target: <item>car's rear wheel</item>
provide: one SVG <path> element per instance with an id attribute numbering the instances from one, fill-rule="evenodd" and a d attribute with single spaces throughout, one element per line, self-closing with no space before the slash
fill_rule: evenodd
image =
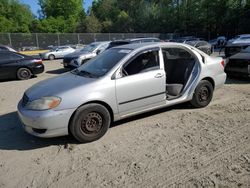
<path id="1" fill-rule="evenodd" d="M 70 123 L 69 128 L 72 135 L 80 142 L 91 142 L 96 140 L 102 137 L 107 131 L 110 125 L 111 121 L 111 119 L 109 111 L 103 106 L 99 104 L 94 103 L 92 104 L 88 104 L 81 107 L 77 109 Z"/>
<path id="2" fill-rule="evenodd" d="M 54 60 L 55 58 L 55 56 L 51 54 L 51 55 L 48 56 L 49 60 Z"/>
<path id="3" fill-rule="evenodd" d="M 17 78 L 20 80 L 25 80 L 30 79 L 32 75 L 31 71 L 27 68 L 20 68 L 19 70 L 18 68 L 17 74 Z"/>
<path id="4" fill-rule="evenodd" d="M 206 80 L 202 80 L 198 85 L 196 88 L 192 98 L 191 103 L 194 107 L 201 108 L 206 106 L 211 102 L 213 95 L 213 90 L 214 90 L 212 85 L 211 82 L 210 82 Z"/>

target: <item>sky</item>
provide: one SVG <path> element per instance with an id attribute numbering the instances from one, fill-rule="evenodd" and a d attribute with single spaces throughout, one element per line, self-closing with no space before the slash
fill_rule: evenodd
<path id="1" fill-rule="evenodd" d="M 38 0 L 20 0 L 20 2 L 26 4 L 30 6 L 31 10 L 34 15 L 38 16 L 38 11 L 40 8 L 40 6 L 38 4 Z M 86 11 L 90 5 L 91 5 L 93 0 L 84 0 L 84 7 Z"/>

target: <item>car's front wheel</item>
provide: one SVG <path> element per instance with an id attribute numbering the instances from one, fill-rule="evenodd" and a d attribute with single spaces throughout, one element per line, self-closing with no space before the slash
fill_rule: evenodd
<path id="1" fill-rule="evenodd" d="M 87 104 L 77 109 L 71 121 L 70 122 L 69 128 L 72 135 L 80 142 L 91 142 L 96 140 L 102 137 L 107 131 L 111 123 L 111 119 L 109 111 L 103 106 L 99 104 L 94 103 L 92 104 Z"/>
<path id="2" fill-rule="evenodd" d="M 202 80 L 198 85 L 196 88 L 192 98 L 191 103 L 194 107 L 201 108 L 206 106 L 211 102 L 213 95 L 213 90 L 214 90 L 212 85 L 211 82 L 210 82 L 206 80 Z"/>
<path id="3" fill-rule="evenodd" d="M 20 68 L 19 70 L 18 68 L 17 74 L 17 78 L 20 80 L 25 80 L 30 79 L 32 75 L 31 71 L 27 68 Z"/>

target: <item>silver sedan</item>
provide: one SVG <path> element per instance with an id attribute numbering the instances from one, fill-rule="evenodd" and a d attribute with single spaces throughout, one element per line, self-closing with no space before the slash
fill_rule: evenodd
<path id="1" fill-rule="evenodd" d="M 149 111 L 185 102 L 189 101 L 193 106 L 198 108 L 207 106 L 212 99 L 214 90 L 224 85 L 226 77 L 224 70 L 224 62 L 222 58 L 213 58 L 197 49 L 185 44 L 173 43 L 143 43 L 141 44 L 133 44 L 111 48 L 74 70 L 59 76 L 41 82 L 33 86 L 25 92 L 23 97 L 18 104 L 18 113 L 24 128 L 28 133 L 40 137 L 52 137 L 66 135 L 70 133 L 80 142 L 90 142 L 98 139 L 105 134 L 112 122 Z"/>
<path id="2" fill-rule="evenodd" d="M 72 48 L 68 46 L 61 46 L 54 48 L 47 52 L 39 54 L 41 58 L 45 60 L 47 59 L 52 60 L 58 58 L 63 58 L 64 56 L 69 54 L 75 52 L 75 49 Z"/>

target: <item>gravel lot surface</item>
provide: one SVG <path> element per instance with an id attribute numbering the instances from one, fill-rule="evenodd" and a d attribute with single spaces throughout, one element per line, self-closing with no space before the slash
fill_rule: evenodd
<path id="1" fill-rule="evenodd" d="M 10 188 L 17 187 L 70 187 L 250 187 L 250 80 L 228 79 L 224 87 L 214 93 L 214 99 L 208 107 L 201 109 L 193 109 L 188 104 L 180 105 L 131 118 L 114 124 L 103 138 L 95 142 L 87 144 L 80 144 L 70 137 L 64 137 L 49 139 L 39 139 L 25 133 L 22 129 L 16 113 L 16 106 L 24 91 L 38 81 L 61 74 L 65 71 L 59 61 L 45 62 L 46 71 L 37 77 L 26 81 L 10 81 L 0 82 L 0 187 L 6 187 Z"/>

